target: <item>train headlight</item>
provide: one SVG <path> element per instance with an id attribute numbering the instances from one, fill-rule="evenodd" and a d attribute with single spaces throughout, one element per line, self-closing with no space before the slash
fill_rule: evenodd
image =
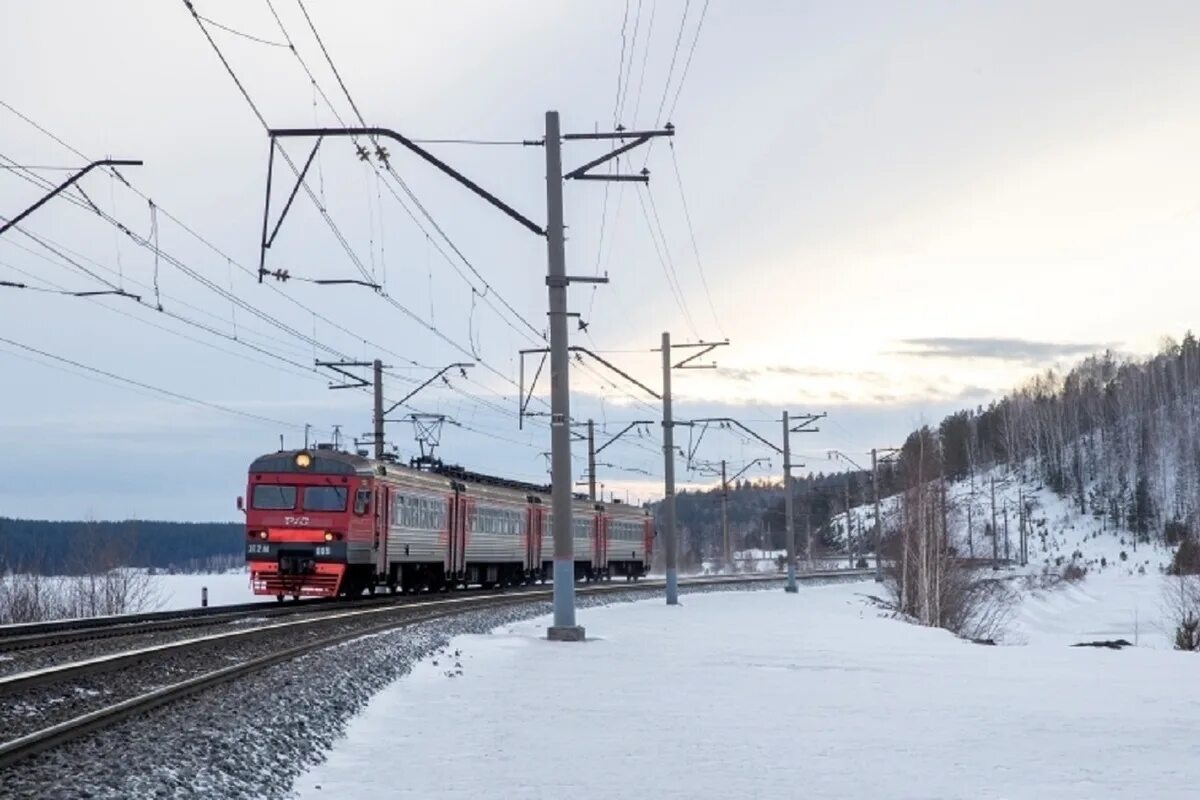
<path id="1" fill-rule="evenodd" d="M 327 531 L 324 534 L 324 540 L 327 542 L 331 542 L 334 538 L 334 533 Z"/>
<path id="2" fill-rule="evenodd" d="M 265 541 L 268 537 L 268 532 L 264 530 L 259 532 L 259 538 Z"/>
<path id="3" fill-rule="evenodd" d="M 312 457 L 310 453 L 302 451 L 296 454 L 294 461 L 296 467 L 302 469 L 308 469 L 312 464 Z"/>

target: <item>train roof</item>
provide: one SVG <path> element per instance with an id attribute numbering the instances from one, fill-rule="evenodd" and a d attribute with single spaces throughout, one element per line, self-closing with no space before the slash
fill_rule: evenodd
<path id="1" fill-rule="evenodd" d="M 391 460 L 376 460 L 345 451 L 324 447 L 305 450 L 283 450 L 258 457 L 250 464 L 249 473 L 307 473 L 349 475 L 359 474 L 381 475 L 394 470 L 400 474 L 404 473 L 443 477 L 448 480 L 540 495 L 551 496 L 552 487 L 548 484 L 538 484 L 472 471 L 460 466 L 437 462 L 424 464 L 421 468 L 404 465 Z M 607 504 L 597 500 L 596 505 L 611 508 L 641 510 L 636 507 L 617 502 Z M 312 460 L 307 467 L 299 467 L 296 456 L 306 452 Z M 572 500 L 577 502 L 589 500 L 586 494 L 573 493 Z"/>
<path id="2" fill-rule="evenodd" d="M 431 465 L 426 471 L 462 482 L 475 483 L 521 491 L 532 494 L 551 494 L 551 486 L 547 484 L 536 484 L 472 471 L 458 465 L 439 464 Z M 576 499 L 581 499 L 577 494 Z"/>
<path id="3" fill-rule="evenodd" d="M 369 459 L 352 453 L 332 449 L 318 448 L 317 449 L 280 451 L 258 457 L 250 465 L 249 472 L 254 473 L 268 472 L 334 474 L 349 475 L 372 471 L 374 463 Z M 297 457 L 306 452 L 312 460 L 305 468 L 298 465 Z"/>

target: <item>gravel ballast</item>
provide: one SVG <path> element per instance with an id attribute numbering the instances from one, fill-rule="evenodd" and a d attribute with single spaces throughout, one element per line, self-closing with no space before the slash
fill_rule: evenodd
<path id="1" fill-rule="evenodd" d="M 449 617 L 416 623 L 319 651 L 120 723 L 72 743 L 25 760 L 0 772 L 0 798 L 287 798 L 294 779 L 309 766 L 320 761 L 351 718 L 384 686 L 409 672 L 417 662 L 442 650 L 455 635 L 484 633 L 514 622 L 549 613 L 551 604 L 543 600 L 463 612 Z M 653 594 L 633 590 L 577 596 L 579 608 L 649 599 Z M 682 588 L 680 592 L 778 589 L 778 583 Z"/>

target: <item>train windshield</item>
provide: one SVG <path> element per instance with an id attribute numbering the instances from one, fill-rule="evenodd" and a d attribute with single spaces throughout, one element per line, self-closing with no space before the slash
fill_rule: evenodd
<path id="1" fill-rule="evenodd" d="M 258 484 L 254 486 L 251 501 L 251 508 L 258 510 L 292 510 L 295 506 L 297 487 L 269 484 Z"/>
<path id="2" fill-rule="evenodd" d="M 346 487 L 324 486 L 306 486 L 303 495 L 303 509 L 310 511 L 344 511 L 347 503 L 347 491 Z"/>

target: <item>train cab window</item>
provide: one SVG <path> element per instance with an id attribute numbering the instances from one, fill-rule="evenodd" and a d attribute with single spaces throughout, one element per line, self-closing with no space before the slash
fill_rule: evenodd
<path id="1" fill-rule="evenodd" d="M 354 514 L 360 516 L 367 514 L 370 505 L 371 491 L 369 488 L 359 488 L 356 493 L 354 507 Z"/>
<path id="2" fill-rule="evenodd" d="M 253 487 L 251 502 L 251 508 L 258 510 L 292 510 L 295 506 L 297 489 L 293 486 L 287 486 L 268 484 L 258 484 Z"/>
<path id="3" fill-rule="evenodd" d="M 312 511 L 345 511 L 347 501 L 347 488 L 338 486 L 307 486 L 304 490 L 302 502 L 303 510 Z"/>

